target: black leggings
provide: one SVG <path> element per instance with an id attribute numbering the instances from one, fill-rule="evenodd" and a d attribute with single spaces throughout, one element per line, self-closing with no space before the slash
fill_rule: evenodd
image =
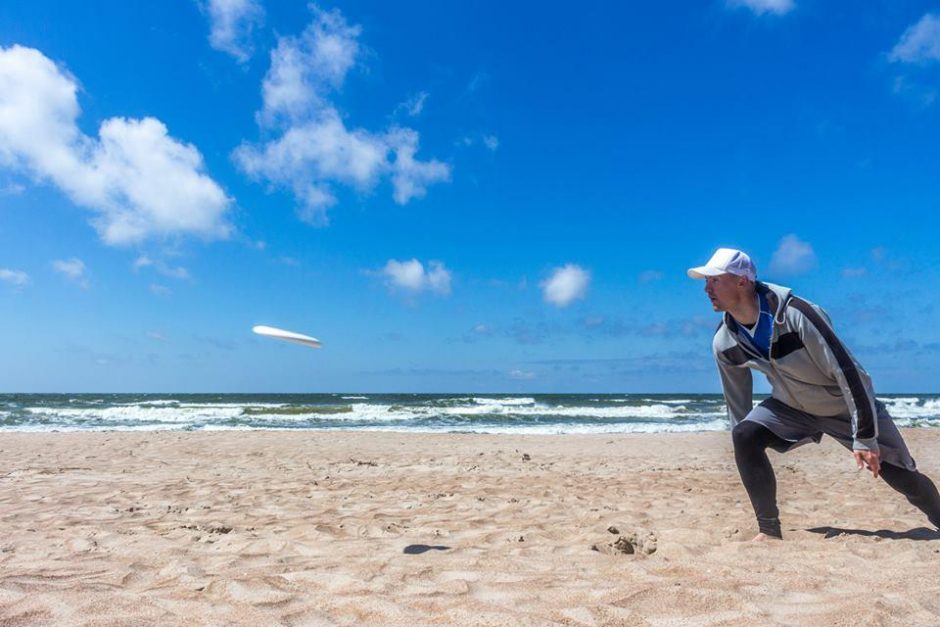
<path id="1" fill-rule="evenodd" d="M 743 483 L 755 512 L 760 532 L 775 537 L 782 537 L 776 498 L 776 482 L 773 470 L 765 451 L 769 447 L 782 452 L 791 445 L 757 422 L 745 420 L 737 424 L 732 431 L 736 463 Z M 905 496 L 910 503 L 925 513 L 932 524 L 940 528 L 940 494 L 931 480 L 917 471 L 913 471 L 886 463 L 882 463 L 880 475 L 891 487 Z"/>

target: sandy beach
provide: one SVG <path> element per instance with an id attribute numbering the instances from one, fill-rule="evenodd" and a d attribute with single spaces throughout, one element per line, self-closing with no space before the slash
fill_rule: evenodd
<path id="1" fill-rule="evenodd" d="M 771 452 L 777 470 L 785 543 L 750 544 L 756 529 L 733 463 L 728 433 L 531 436 L 330 432 L 194 432 L 5 433 L 0 436 L 0 625 L 328 625 L 332 624 L 619 625 L 940 625 L 940 534 L 928 530 L 923 516 L 881 482 L 855 471 L 850 455 L 831 440 L 781 456 Z M 940 480 L 940 430 L 912 429 L 903 432 L 922 471 Z"/>

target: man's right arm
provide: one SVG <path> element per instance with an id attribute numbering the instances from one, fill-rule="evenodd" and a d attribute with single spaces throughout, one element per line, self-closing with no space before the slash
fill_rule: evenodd
<path id="1" fill-rule="evenodd" d="M 716 350 L 714 354 L 721 378 L 723 393 L 726 402 L 729 419 L 732 427 L 745 418 L 753 408 L 753 383 L 751 370 L 747 367 L 730 363 L 720 351 Z"/>

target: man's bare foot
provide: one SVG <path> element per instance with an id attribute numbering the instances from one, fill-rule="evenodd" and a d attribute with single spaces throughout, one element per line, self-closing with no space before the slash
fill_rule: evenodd
<path id="1" fill-rule="evenodd" d="M 750 542 L 765 542 L 782 541 L 782 538 L 775 536 L 770 535 L 763 533 L 758 533 Z"/>

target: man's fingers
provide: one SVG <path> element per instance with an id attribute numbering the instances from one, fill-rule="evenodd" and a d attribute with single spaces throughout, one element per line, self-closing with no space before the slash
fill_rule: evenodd
<path id="1" fill-rule="evenodd" d="M 879 452 L 869 451 L 852 451 L 860 471 L 864 467 L 869 469 L 876 478 L 880 475 L 880 456 Z"/>
<path id="2" fill-rule="evenodd" d="M 860 471 L 864 466 L 863 457 L 862 453 L 859 451 L 854 451 L 853 454 L 857 463 L 857 466 Z"/>

